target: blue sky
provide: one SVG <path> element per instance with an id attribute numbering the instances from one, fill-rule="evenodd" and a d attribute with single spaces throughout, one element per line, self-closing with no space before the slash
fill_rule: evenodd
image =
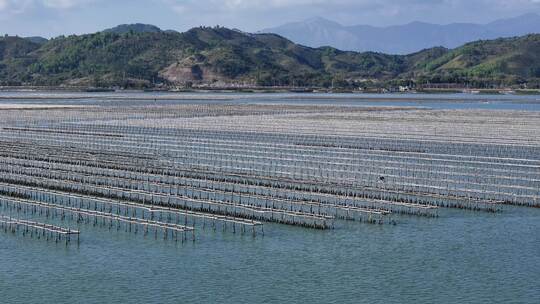
<path id="1" fill-rule="evenodd" d="M 0 0 L 0 34 L 6 33 L 27 36 L 39 35 L 47 37 L 65 34 L 93 32 L 123 23 L 133 23 L 137 22 L 154 24 L 164 29 L 173 29 L 181 31 L 200 25 L 221 25 L 248 31 L 255 31 L 289 22 L 320 16 L 345 24 L 395 25 L 415 21 L 422 21 L 435 23 L 470 22 L 485 23 L 496 19 L 515 16 L 526 13 L 540 13 L 540 0 Z"/>

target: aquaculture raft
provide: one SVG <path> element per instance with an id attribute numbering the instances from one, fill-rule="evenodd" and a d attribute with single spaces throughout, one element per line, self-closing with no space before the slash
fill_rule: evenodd
<path id="1" fill-rule="evenodd" d="M 75 221 L 81 230 L 87 222 L 136 232 L 151 230 L 167 239 L 186 239 L 186 233 L 195 241 L 196 230 L 210 228 L 256 236 L 264 234 L 263 223 L 268 222 L 318 229 L 333 229 L 337 220 L 349 220 L 372 224 L 397 224 L 406 216 L 438 217 L 440 207 L 499 213 L 505 205 L 540 207 L 540 114 L 531 112 L 470 110 L 432 110 L 415 108 L 282 105 L 202 104 L 99 102 L 94 104 L 59 109 L 24 107 L 0 111 L 0 199 L 4 212 L 17 212 L 18 216 L 47 221 L 50 215 Z"/>
<path id="2" fill-rule="evenodd" d="M 43 238 L 47 240 L 53 240 L 58 243 L 64 241 L 66 245 L 70 244 L 72 235 L 76 236 L 77 243 L 79 243 L 79 238 L 80 232 L 76 230 L 72 230 L 56 226 L 33 221 L 13 218 L 5 216 L 0 216 L 0 230 L 6 232 L 10 232 L 14 234 L 20 233 L 24 236 L 28 235 L 29 237 Z"/>

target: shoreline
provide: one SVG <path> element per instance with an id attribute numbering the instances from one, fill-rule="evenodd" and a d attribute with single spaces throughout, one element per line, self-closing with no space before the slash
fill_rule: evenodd
<path id="1" fill-rule="evenodd" d="M 166 89 L 126 89 L 104 88 L 80 87 L 62 87 L 54 86 L 50 87 L 18 86 L 0 86 L 0 93 L 9 92 L 26 92 L 30 93 L 35 92 L 39 93 L 44 92 L 81 93 L 141 93 L 145 92 L 150 93 L 192 93 L 196 94 L 205 93 L 216 93 L 225 94 L 229 93 L 236 94 L 269 94 L 284 93 L 307 94 L 354 94 L 358 95 L 367 94 L 378 94 L 382 95 L 395 94 L 419 94 L 423 95 L 436 94 L 456 94 L 479 95 L 515 95 L 519 96 L 526 95 L 540 95 L 540 89 L 514 89 L 510 88 L 492 89 L 473 88 L 453 89 L 443 89 L 423 88 L 415 90 L 400 91 L 398 90 L 389 90 L 384 88 L 360 90 L 316 88 L 304 87 L 264 87 L 242 88 L 231 87 L 215 88 Z"/>
<path id="2" fill-rule="evenodd" d="M 302 93 L 286 92 L 264 93 L 229 92 L 215 91 L 211 92 L 203 91 L 181 92 L 155 92 L 130 90 L 126 91 L 103 92 L 66 91 L 36 90 L 32 91 L 24 90 L 0 90 L 0 103 L 36 102 L 53 100 L 76 101 L 92 100 L 123 101 L 143 101 L 147 102 L 158 101 L 184 101 L 207 102 L 262 101 L 286 98 L 292 102 L 302 102 L 303 100 L 340 102 L 344 101 L 367 102 L 405 102 L 428 103 L 460 103 L 475 102 L 488 103 L 502 101 L 517 103 L 540 103 L 540 95 L 496 94 L 438 93 L 366 93 L 358 92 L 345 94 L 325 93 Z"/>

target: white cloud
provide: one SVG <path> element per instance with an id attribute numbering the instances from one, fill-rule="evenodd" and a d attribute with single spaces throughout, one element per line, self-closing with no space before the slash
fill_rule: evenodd
<path id="1" fill-rule="evenodd" d="M 63 9 L 71 8 L 74 7 L 86 4 L 91 2 L 95 2 L 97 0 L 39 0 L 36 2 L 41 2 L 44 6 L 52 8 Z"/>
<path id="2" fill-rule="evenodd" d="M 249 31 L 255 31 L 289 22 L 302 20 L 317 16 L 323 17 L 347 25 L 366 24 L 384 26 L 419 21 L 443 24 L 457 22 L 487 23 L 500 18 L 507 18 L 530 12 L 540 13 L 540 0 L 153 0 L 166 6 L 181 17 L 180 21 L 186 28 L 199 25 L 213 25 L 218 24 L 230 27 L 234 27 Z"/>
<path id="3" fill-rule="evenodd" d="M 163 0 L 164 2 L 169 4 L 175 8 L 181 8 L 181 10 L 190 9 L 198 9 L 205 8 L 205 10 L 241 10 L 250 9 L 261 10 L 302 6 L 327 4 L 330 5 L 356 4 L 366 2 L 371 2 L 366 0 L 336 0 L 332 1 L 324 0 Z"/>
<path id="4" fill-rule="evenodd" d="M 380 24 L 394 24 L 418 20 L 437 23 L 462 22 L 486 22 L 497 18 L 491 16 L 514 16 L 530 11 L 537 11 L 540 7 L 540 0 L 156 0 L 166 4 L 173 10 L 183 17 L 194 21 L 201 20 L 201 23 L 216 22 L 231 24 L 284 23 L 284 21 L 300 20 L 318 15 L 348 24 L 360 24 L 365 23 Z"/>
<path id="5" fill-rule="evenodd" d="M 0 12 L 5 12 L 15 14 L 20 13 L 26 10 L 26 9 L 30 4 L 31 6 L 33 0 L 0 0 Z"/>
<path id="6" fill-rule="evenodd" d="M 32 7 L 44 7 L 54 9 L 66 9 L 92 2 L 97 0 L 0 0 L 0 12 L 5 12 L 14 14 L 23 12 Z"/>
<path id="7" fill-rule="evenodd" d="M 355 8 L 362 7 L 371 7 L 375 6 L 391 8 L 396 7 L 419 6 L 432 7 L 460 7 L 465 9 L 470 5 L 482 5 L 486 7 L 497 7 L 501 8 L 505 7 L 534 5 L 540 4 L 540 0 L 161 0 L 182 12 L 189 10 L 199 10 L 203 9 L 206 11 L 233 10 L 235 11 L 248 9 L 253 10 L 266 10 L 296 7 L 303 7 L 308 8 L 316 6 L 321 7 L 325 7 L 329 9 L 343 7 Z"/>
<path id="8" fill-rule="evenodd" d="M 98 30 L 120 23 L 130 23 L 139 22 L 156 24 L 161 27 L 182 30 L 201 25 L 220 25 L 239 28 L 248 31 L 255 31 L 293 21 L 298 21 L 319 16 L 347 25 L 359 24 L 384 25 L 401 24 L 413 21 L 421 21 L 435 23 L 467 22 L 486 23 L 501 18 L 516 16 L 530 12 L 540 13 L 540 0 L 0 0 L 0 18 L 1 30 L 17 33 L 44 33 L 48 36 L 68 31 L 75 32 L 86 32 Z"/>

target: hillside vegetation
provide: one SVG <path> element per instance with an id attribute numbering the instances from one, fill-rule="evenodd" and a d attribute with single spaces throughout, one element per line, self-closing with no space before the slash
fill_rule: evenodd
<path id="1" fill-rule="evenodd" d="M 531 35 L 523 37 L 474 42 L 453 50 L 435 48 L 408 55 L 391 55 L 369 52 L 347 52 L 328 47 L 312 48 L 299 45 L 275 34 L 250 34 L 224 28 L 195 28 L 183 33 L 164 31 L 148 26 L 138 25 L 134 28 L 124 25 L 115 29 L 93 34 L 55 38 L 43 43 L 36 43 L 26 39 L 15 37 L 0 38 L 0 83 L 4 85 L 40 85 L 150 87 L 155 85 L 184 86 L 203 84 L 221 86 L 244 85 L 272 86 L 277 85 L 299 86 L 342 87 L 380 85 L 388 83 L 435 83 L 439 82 L 468 83 L 483 86 L 495 84 L 537 83 L 540 76 L 540 35 Z"/>

